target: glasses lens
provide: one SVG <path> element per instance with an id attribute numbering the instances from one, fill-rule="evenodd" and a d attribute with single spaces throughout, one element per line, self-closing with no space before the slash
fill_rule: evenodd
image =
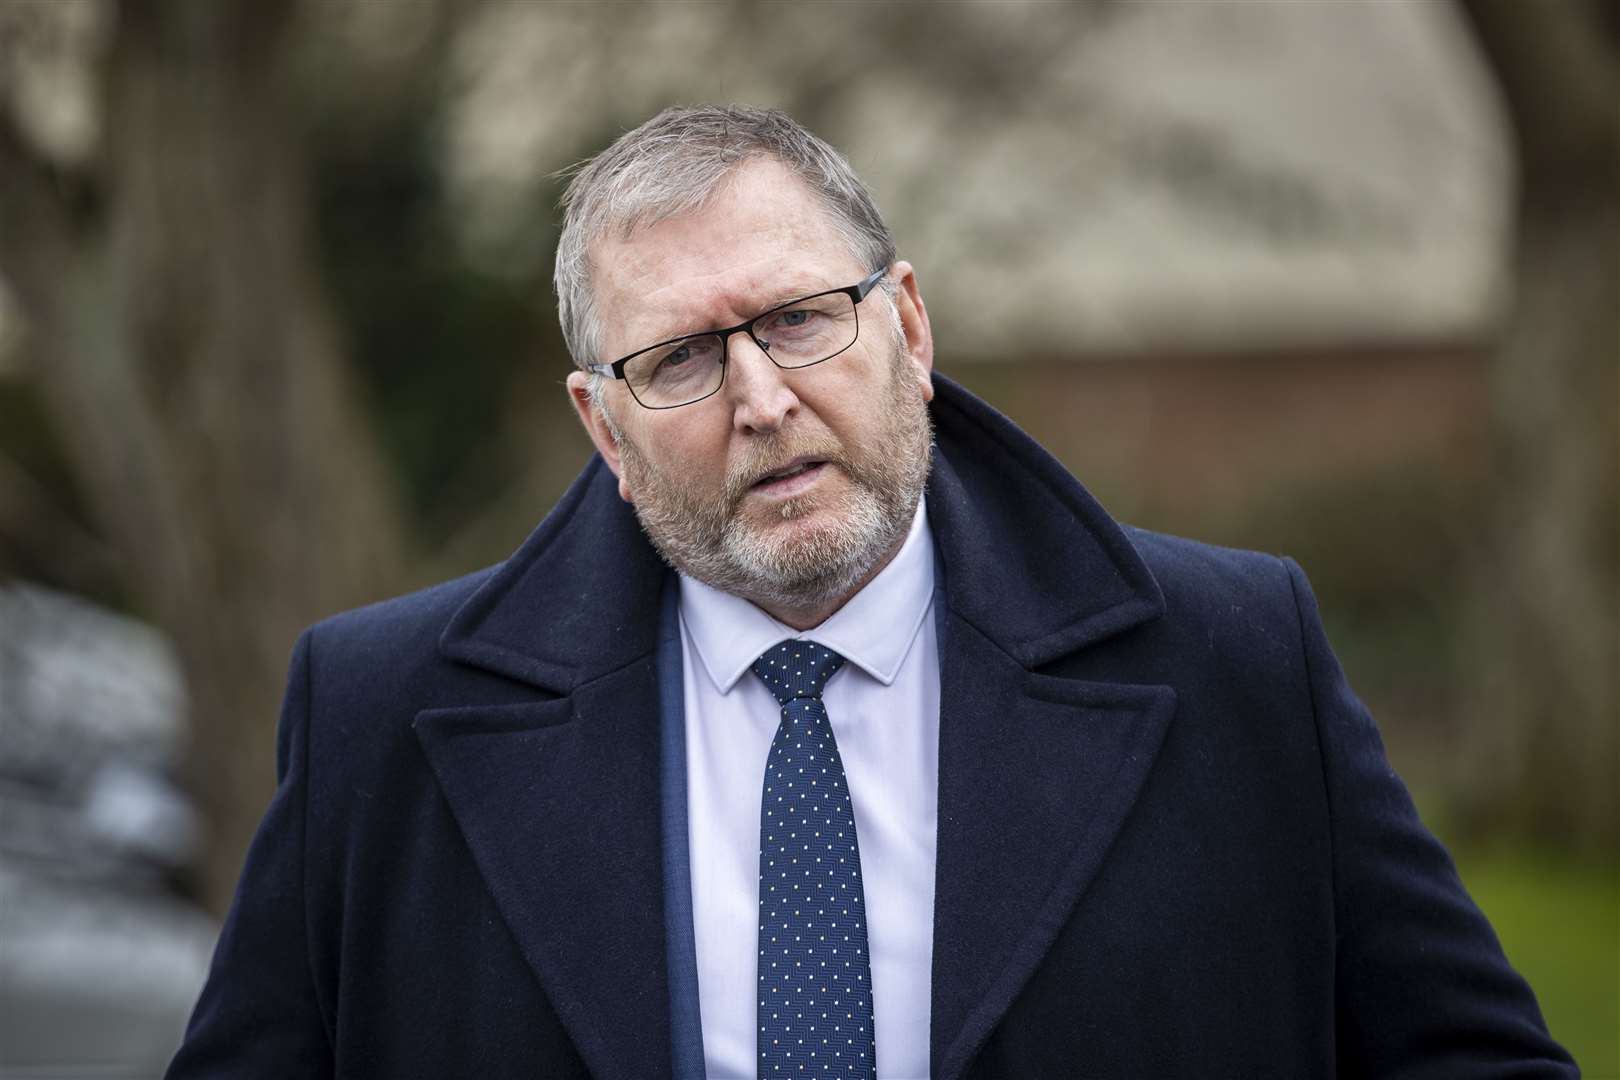
<path id="1" fill-rule="evenodd" d="M 818 363 L 849 348 L 857 337 L 857 319 L 853 300 L 845 292 L 810 298 L 776 309 L 761 316 L 752 326 L 753 337 L 768 347 L 769 358 L 781 368 L 796 368 Z"/>
<path id="2" fill-rule="evenodd" d="M 703 335 L 684 339 L 649 350 L 634 357 L 625 365 L 624 376 L 633 394 L 642 405 L 653 408 L 667 408 L 695 401 L 715 391 L 722 381 L 724 352 L 721 338 L 716 335 Z"/>

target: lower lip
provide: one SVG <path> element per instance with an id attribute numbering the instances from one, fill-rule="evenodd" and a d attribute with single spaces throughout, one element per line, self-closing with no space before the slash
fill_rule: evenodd
<path id="1" fill-rule="evenodd" d="M 826 463 L 817 463 L 792 476 L 779 479 L 763 481 L 754 485 L 750 490 L 754 493 L 758 493 L 774 497 L 790 497 L 801 493 L 813 485 L 826 468 Z"/>

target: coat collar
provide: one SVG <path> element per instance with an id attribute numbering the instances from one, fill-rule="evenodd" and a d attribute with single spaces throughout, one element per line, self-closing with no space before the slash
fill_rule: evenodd
<path id="1" fill-rule="evenodd" d="M 928 491 L 930 521 L 946 568 L 949 609 L 1030 670 L 1162 614 L 1165 604 L 1156 582 L 1124 533 L 1084 488 L 1023 431 L 952 381 L 936 374 L 933 413 L 937 440 Z M 440 640 L 444 655 L 560 693 L 651 652 L 656 642 L 657 609 L 666 568 L 641 532 L 633 513 L 617 494 L 616 480 L 599 457 L 594 457 L 551 514 L 454 616 Z"/>
<path id="2" fill-rule="evenodd" d="M 617 481 L 600 456 L 595 456 L 527 541 L 458 609 L 440 638 L 440 651 L 447 657 L 518 679 L 553 693 L 564 694 L 583 683 L 650 653 L 656 642 L 658 601 L 667 569 L 640 530 L 631 508 L 618 496 Z"/>
<path id="3" fill-rule="evenodd" d="M 935 376 L 935 454 L 927 497 L 947 608 L 940 637 L 941 697 L 931 1050 L 934 1076 L 960 1077 L 1051 947 L 1138 797 L 1173 713 L 1174 695 L 1167 687 L 1073 680 L 1041 672 L 1051 661 L 1155 618 L 1165 610 L 1159 587 L 1123 532 L 1073 478 L 1014 425 L 947 379 Z M 594 459 L 549 517 L 455 614 L 439 642 L 446 657 L 536 686 L 533 704 L 434 709 L 417 716 L 417 736 L 481 873 L 540 983 L 594 1074 L 661 1075 L 671 1063 L 662 854 L 659 689 L 656 666 L 660 595 L 669 573 L 648 544 L 601 459 Z"/>

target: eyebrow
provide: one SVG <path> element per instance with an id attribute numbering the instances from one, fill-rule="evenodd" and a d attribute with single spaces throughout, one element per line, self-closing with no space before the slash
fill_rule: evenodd
<path id="1" fill-rule="evenodd" d="M 837 290 L 841 286 L 828 286 L 796 279 L 788 285 L 780 287 L 767 294 L 768 299 L 753 308 L 754 317 L 787 303 L 822 293 Z M 658 337 L 647 345 L 639 347 L 638 351 L 683 338 L 705 334 L 721 328 L 713 325 L 690 330 L 675 330 Z"/>

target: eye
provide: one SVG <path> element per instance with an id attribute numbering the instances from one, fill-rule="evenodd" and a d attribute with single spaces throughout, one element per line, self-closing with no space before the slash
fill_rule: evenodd
<path id="1" fill-rule="evenodd" d="M 800 336 L 815 331 L 823 314 L 810 305 L 782 310 L 772 313 L 762 321 L 760 329 L 767 334 Z"/>
<path id="2" fill-rule="evenodd" d="M 718 339 L 711 337 L 701 337 L 686 340 L 672 345 L 658 356 L 647 377 L 652 378 L 666 378 L 685 377 L 693 372 L 702 372 L 705 368 L 705 362 L 714 362 L 718 349 Z"/>

